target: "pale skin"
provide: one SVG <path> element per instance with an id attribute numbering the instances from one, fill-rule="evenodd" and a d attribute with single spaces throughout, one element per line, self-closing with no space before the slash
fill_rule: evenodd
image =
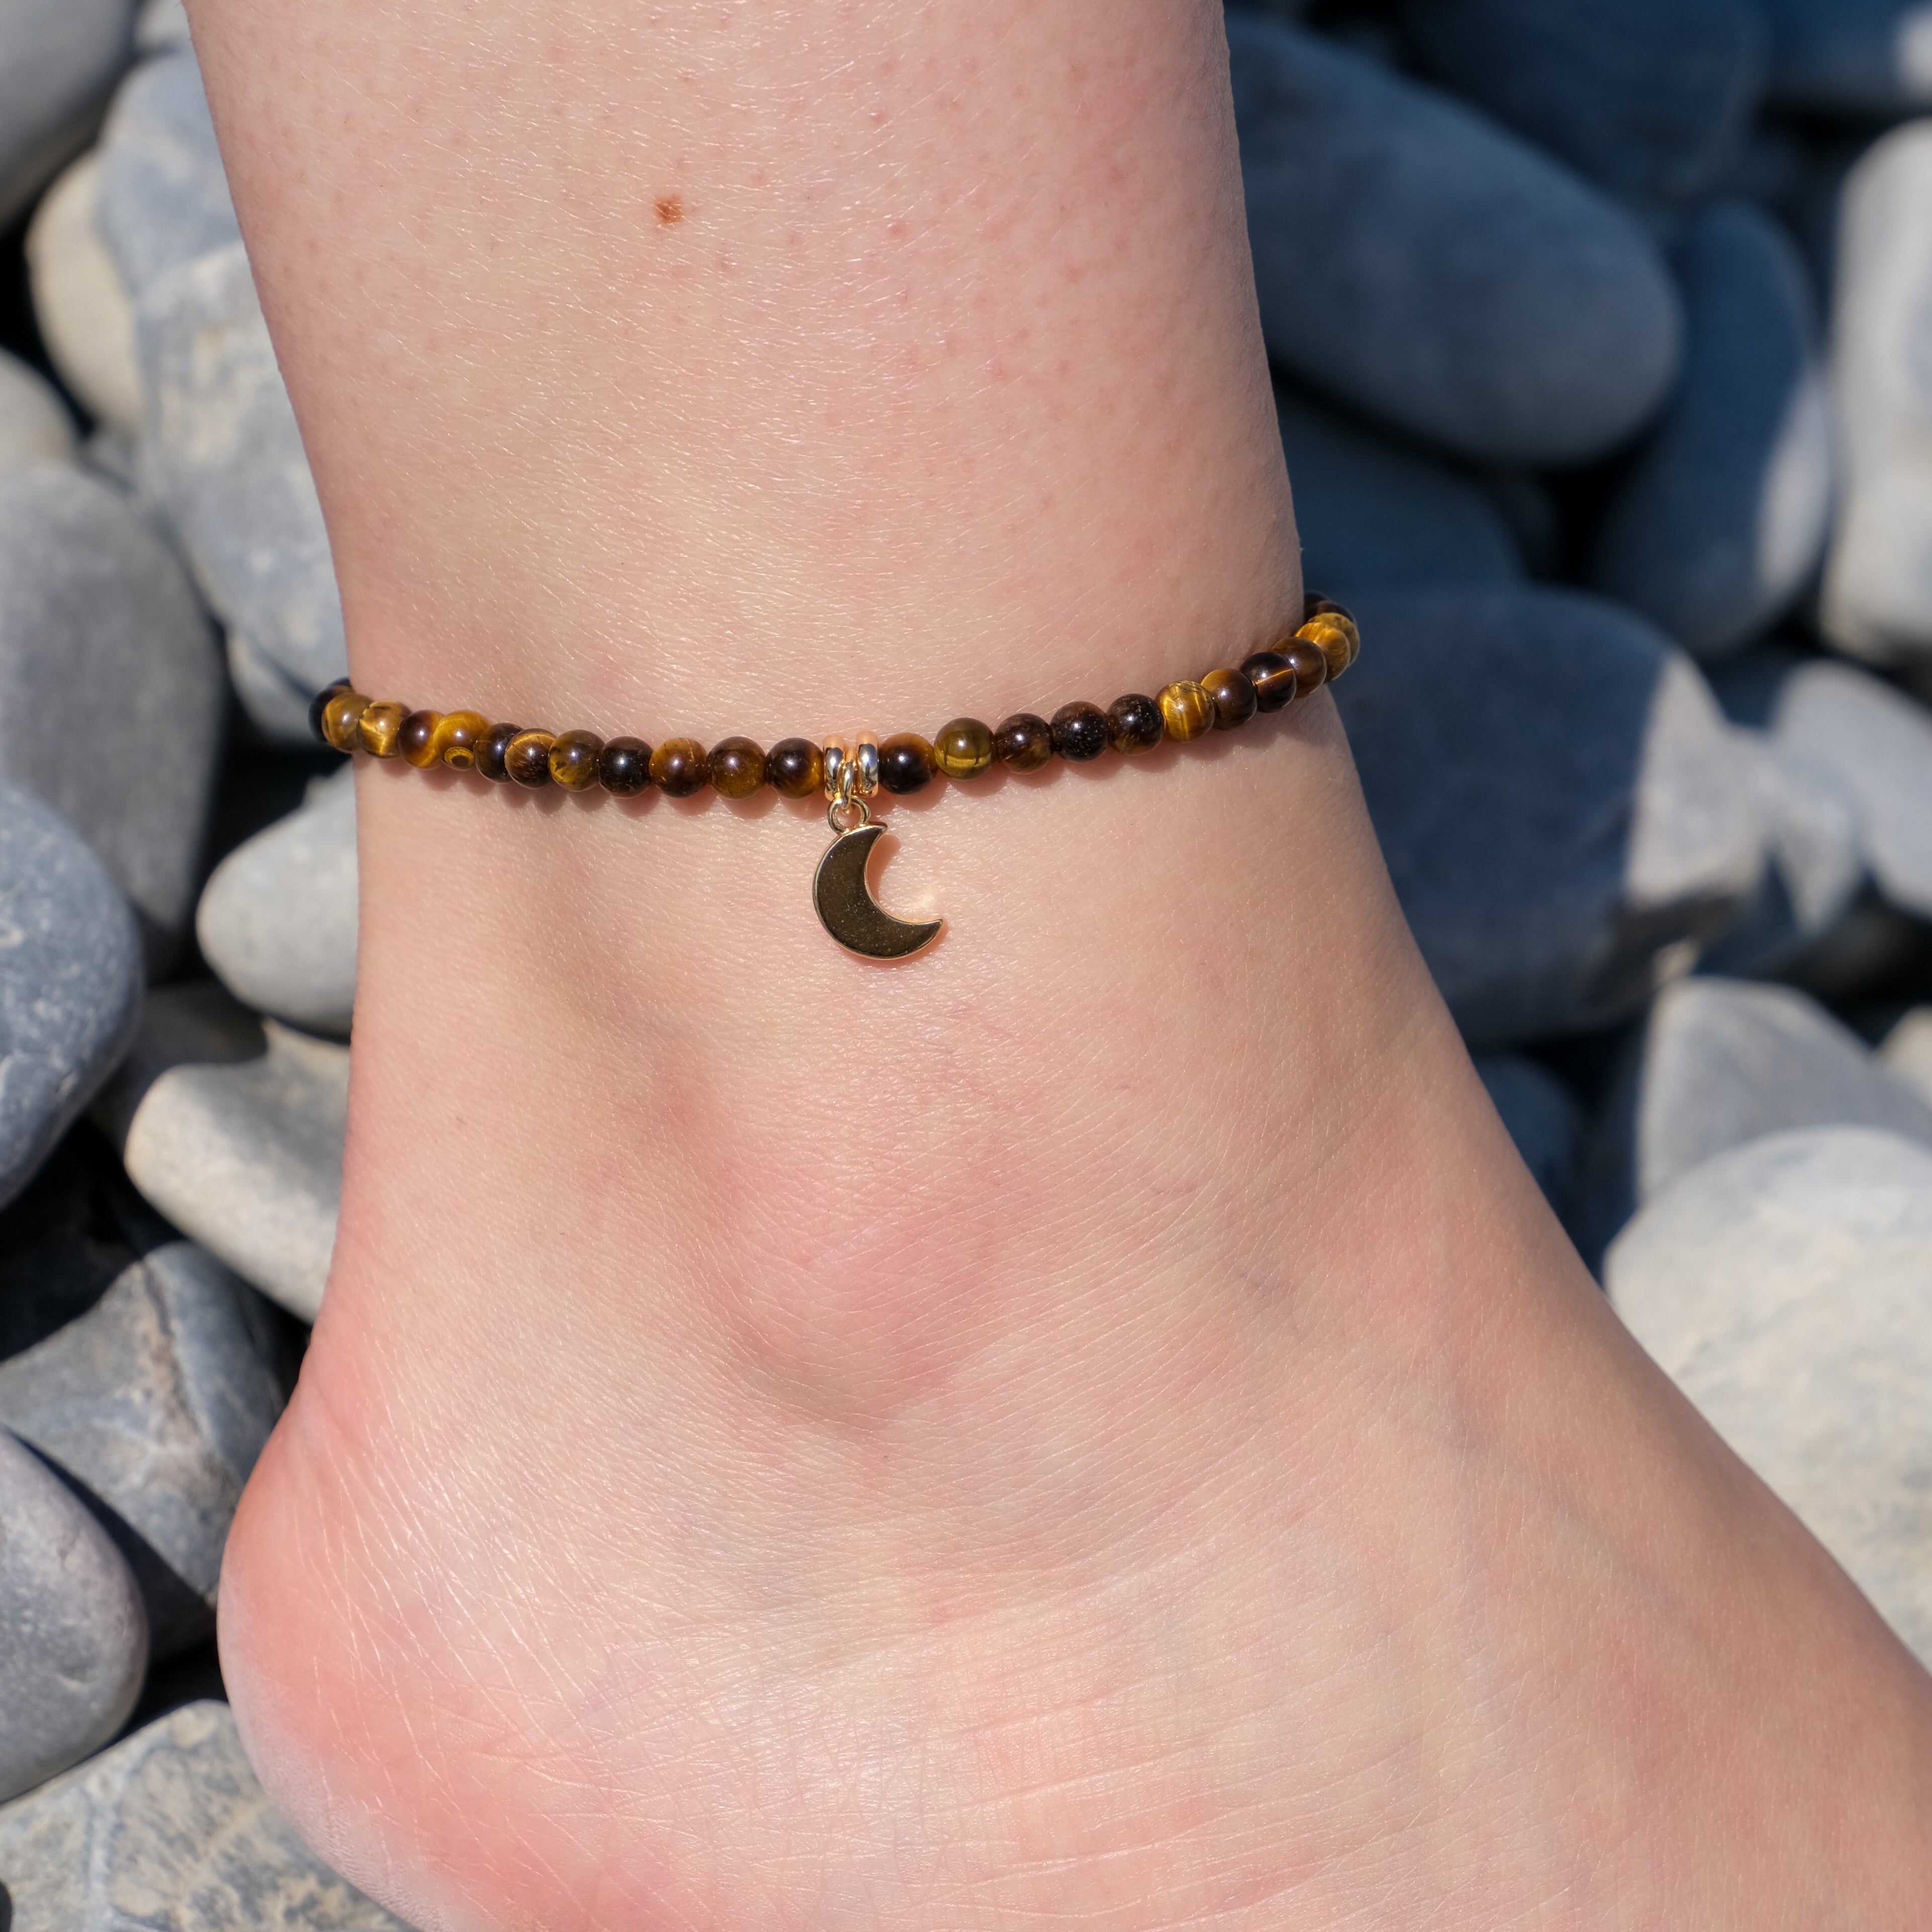
<path id="1" fill-rule="evenodd" d="M 364 934 L 341 1237 L 302 1384 L 244 1501 L 222 1583 L 224 1669 L 268 1789 L 326 1857 L 424 1932 L 888 1932 L 1912 1928 L 1932 1887 L 1932 1686 L 1826 1557 L 1624 1336 L 1512 1152 L 1400 919 L 1326 697 L 1238 741 L 895 806 L 884 898 L 952 924 L 927 958 L 868 969 L 824 939 L 808 897 L 826 828 L 810 807 L 592 804 L 367 766 L 358 778 Z M 550 1 L 194 0 L 194 25 L 245 231 L 329 522 L 359 687 L 422 705 L 653 737 L 910 728 L 1156 688 L 1279 635 L 1302 589 L 1246 256 L 1218 8 L 1204 1 Z"/>

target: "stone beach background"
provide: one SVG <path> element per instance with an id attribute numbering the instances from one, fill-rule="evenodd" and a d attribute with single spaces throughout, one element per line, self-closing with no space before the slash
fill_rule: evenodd
<path id="1" fill-rule="evenodd" d="M 1525 1159 L 1636 1336 L 1932 1663 L 1932 4 L 1889 0 L 1257 0 L 1227 14 L 1251 233 L 1310 583 L 1356 610 L 1367 648 L 1337 694 L 1396 884 L 1418 938 Z M 308 700 L 345 668 L 341 618 L 320 513 L 234 220 L 179 0 L 0 0 L 0 1932 L 394 1927 L 302 1847 L 255 1784 L 224 1702 L 212 1638 L 221 1546 L 242 1484 L 290 1390 L 325 1282 L 340 1188 L 357 924 L 354 800 L 343 763 L 308 737 Z"/>

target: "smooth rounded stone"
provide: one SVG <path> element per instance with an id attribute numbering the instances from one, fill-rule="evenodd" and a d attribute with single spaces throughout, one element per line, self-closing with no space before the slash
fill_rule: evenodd
<path id="1" fill-rule="evenodd" d="M 1765 830 L 1769 862 L 1757 890 L 1736 920 L 1705 952 L 1704 966 L 1719 974 L 1754 976 L 1774 974 L 1799 959 L 1833 931 L 1851 908 L 1868 877 L 1861 849 L 1861 815 L 1852 797 L 1830 770 L 1757 731 L 1738 728 L 1733 739 L 1745 760 Z"/>
<path id="2" fill-rule="evenodd" d="M 132 301 L 99 232 L 96 215 L 103 161 L 98 147 L 70 164 L 44 197 L 26 232 L 26 251 L 35 316 L 50 359 L 68 387 L 96 419 L 131 434 L 140 429 L 142 406 Z"/>
<path id="3" fill-rule="evenodd" d="M 140 1695 L 148 1663 L 148 1627 L 140 1592 L 125 1561 L 85 1505 L 39 1456 L 0 1429 L 0 1802 L 28 1790 L 107 1744 L 127 1719 Z"/>
<path id="4" fill-rule="evenodd" d="M 1932 1106 L 1932 1006 L 1922 1006 L 1910 1011 L 1895 1024 L 1879 1048 L 1879 1060 L 1888 1072 L 1911 1088 L 1920 1097 Z"/>
<path id="5" fill-rule="evenodd" d="M 0 1868 L 12 1907 L 10 1932 L 408 1932 L 408 1929 L 318 1860 L 268 1800 L 248 1763 L 231 1710 L 225 1702 L 206 1701 L 184 1706 L 137 1732 L 98 1757 L 0 1810 Z"/>
<path id="6" fill-rule="evenodd" d="M 203 956 L 224 983 L 244 1004 L 313 1030 L 346 1034 L 354 1006 L 358 926 L 358 880 L 353 766 L 347 764 L 337 773 L 313 782 L 302 808 L 236 848 L 217 868 L 204 890 L 196 916 L 196 931 Z"/>
<path id="7" fill-rule="evenodd" d="M 315 742 L 308 714 L 314 694 L 304 680 L 293 676 L 238 630 L 229 632 L 224 641 L 230 682 L 237 698 L 251 723 L 270 742 L 292 748 L 310 748 Z"/>
<path id="8" fill-rule="evenodd" d="M 1814 579 L 1829 531 L 1834 487 L 1834 438 L 1811 297 L 1796 248 L 1767 214 L 1736 202 L 1707 208 L 1691 221 L 1676 251 L 1689 322 L 1685 368 L 1674 400 L 1609 507 L 1598 541 L 1593 571 L 1596 586 L 1642 612 L 1700 658 L 1732 652 L 1768 630 Z"/>
<path id="9" fill-rule="evenodd" d="M 1454 101 L 1315 37 L 1245 15 L 1227 19 L 1248 217 L 1264 332 L 1271 356 L 1307 383 L 1410 436 L 1475 460 L 1540 467 L 1577 464 L 1603 455 L 1629 440 L 1664 403 L 1678 368 L 1683 326 L 1678 296 L 1659 253 L 1630 216 L 1535 149 Z"/>
<path id="10" fill-rule="evenodd" d="M 1932 104 L 1932 18 L 1923 0 L 1755 0 L 1772 28 L 1772 95 L 1780 104 L 1802 108 L 1882 116 L 1892 115 Z"/>
<path id="11" fill-rule="evenodd" d="M 28 1351 L 0 1364 L 0 1420 L 86 1492 L 133 1569 L 146 1602 L 154 1655 L 164 1658 L 206 1636 L 212 1628 L 223 1549 L 242 1490 L 284 1404 L 266 1310 L 245 1283 L 193 1243 L 179 1240 L 158 1248 L 126 1269 L 92 1310 Z"/>
<path id="12" fill-rule="evenodd" d="M 65 466 L 40 465 L 0 471 L 0 777 L 32 791 L 56 808 L 99 854 L 141 915 L 153 956 L 163 956 L 190 913 L 213 786 L 226 699 L 225 682 L 208 625 L 178 562 L 134 507 L 106 483 Z"/>
<path id="13" fill-rule="evenodd" d="M 103 100 L 132 52 L 132 0 L 8 0 L 0 9 L 0 224 L 13 221 L 86 141 Z"/>
<path id="14" fill-rule="evenodd" d="M 1932 1151 L 1892 1135 L 1858 1128 L 1824 1128 L 1764 1138 L 1697 1168 L 1648 1205 L 1610 1250 L 1605 1274 L 1610 1301 L 1637 1340 L 1744 1462 L 1796 1512 L 1923 1661 L 1932 1662 L 1932 1413 L 1924 1395 L 1932 1381 Z"/>
<path id="15" fill-rule="evenodd" d="M 1765 859 L 1762 832 L 1748 773 L 1710 692 L 1688 660 L 1638 618 L 1581 592 L 1528 588 L 1364 593 L 1350 601 L 1372 647 L 1335 690 L 1391 876 L 1422 951 L 1465 1035 L 1478 1050 L 1602 1025 L 1636 1010 L 1659 985 L 1690 968 L 1702 943 L 1730 921 L 1756 887 Z"/>
<path id="16" fill-rule="evenodd" d="M 1627 1047 L 1613 1079 L 1589 1155 L 1586 1202 L 1578 1220 L 1586 1256 L 1598 1254 L 1633 1213 L 1704 1162 L 1766 1136 L 1804 1127 L 1856 1125 L 1893 1132 L 1932 1147 L 1932 1108 L 1885 1068 L 1860 1039 L 1813 1000 L 1790 988 L 1697 976 L 1664 989 Z"/>
<path id="17" fill-rule="evenodd" d="M 55 811 L 19 788 L 0 782 L 0 1204 L 15 1197 L 117 1064 L 134 1031 L 145 975 L 140 932 L 124 896 L 97 857 Z"/>
<path id="18" fill-rule="evenodd" d="M 1886 682 L 1849 666 L 1820 662 L 1806 664 L 1786 676 L 1779 687 L 1772 718 L 1772 737 L 1779 748 L 1827 771 L 1853 801 L 1859 813 L 1862 856 L 1880 890 L 1894 906 L 1923 918 L 1932 917 L 1932 712 Z"/>
<path id="19" fill-rule="evenodd" d="M 172 49 L 192 46 L 190 26 L 183 0 L 144 0 L 137 16 L 135 31 L 135 44 L 140 52 L 152 53 Z"/>
<path id="20" fill-rule="evenodd" d="M 144 482 L 173 530 L 202 592 L 220 619 L 309 694 L 346 674 L 341 609 L 318 498 L 242 245 L 238 242 L 160 274 L 136 300 L 136 341 L 146 405 L 142 446 Z"/>
<path id="21" fill-rule="evenodd" d="M 1293 392 L 1280 391 L 1276 398 L 1306 581 L 1339 589 L 1450 583 L 1512 583 L 1522 580 L 1525 571 L 1504 514 L 1482 482 L 1442 460 L 1406 446 Z"/>
<path id="22" fill-rule="evenodd" d="M 1850 173 L 1841 200 L 1832 360 L 1843 475 L 1843 497 L 1825 576 L 1820 620 L 1826 638 L 1841 650 L 1885 665 L 1932 657 L 1932 361 L 1923 346 L 1932 329 L 1932 118 L 1903 127 L 1874 146 Z"/>
<path id="23" fill-rule="evenodd" d="M 340 1204 L 347 1102 L 348 1048 L 262 1022 L 200 989 L 169 989 L 152 996 L 122 1076 L 104 1095 L 94 1116 L 122 1154 L 129 1177 L 152 1206 L 291 1313 L 311 1322 L 319 1310 L 331 1258 Z"/>
<path id="24" fill-rule="evenodd" d="M 1746 0 L 1408 0 L 1403 16 L 1410 45 L 1435 77 L 1613 192 L 1640 200 L 1676 202 L 1707 191 L 1738 154 L 1766 75 L 1767 38 L 1762 20 Z"/>
<path id="25" fill-rule="evenodd" d="M 1580 1102 L 1558 1078 L 1537 1062 L 1520 1054 L 1478 1056 L 1474 1067 L 1523 1161 L 1552 1208 L 1560 1216 L 1568 1214 L 1576 1183 L 1585 1130 L 1585 1116 Z"/>
<path id="26" fill-rule="evenodd" d="M 166 272 L 240 242 L 241 236 L 196 62 L 190 50 L 178 49 L 163 52 L 138 65 L 118 91 L 100 137 L 103 169 L 96 215 L 100 232 L 127 290 L 136 302 Z"/>
<path id="27" fill-rule="evenodd" d="M 52 386 L 34 369 L 14 356 L 0 350 L 0 465 L 38 462 L 73 463 L 77 454 L 73 420 Z"/>

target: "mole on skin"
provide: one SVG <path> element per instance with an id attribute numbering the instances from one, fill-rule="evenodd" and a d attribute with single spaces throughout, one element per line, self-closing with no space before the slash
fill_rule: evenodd
<path id="1" fill-rule="evenodd" d="M 675 194 L 658 197 L 655 202 L 656 212 L 661 223 L 666 226 L 673 226 L 682 222 L 684 214 L 681 197 Z"/>

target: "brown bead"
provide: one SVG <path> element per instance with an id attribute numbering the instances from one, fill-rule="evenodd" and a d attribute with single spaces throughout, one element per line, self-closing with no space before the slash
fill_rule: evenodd
<path id="1" fill-rule="evenodd" d="M 710 749 L 707 766 L 710 784 L 719 794 L 728 799 L 741 800 L 752 796 L 765 783 L 767 764 L 764 752 L 755 742 L 743 736 L 733 736 L 721 741 Z"/>
<path id="2" fill-rule="evenodd" d="M 1061 758 L 1072 762 L 1084 763 L 1098 758 L 1108 748 L 1110 734 L 1106 714 L 1096 706 L 1084 701 L 1074 701 L 1057 710 L 1050 724 L 1054 750 Z"/>
<path id="3" fill-rule="evenodd" d="M 648 789 L 651 782 L 650 769 L 652 748 L 646 742 L 632 736 L 620 736 L 607 742 L 603 746 L 597 763 L 597 779 L 605 790 L 618 797 L 634 797 Z"/>
<path id="4" fill-rule="evenodd" d="M 330 743 L 324 727 L 323 712 L 328 700 L 338 692 L 350 688 L 347 679 L 338 679 L 325 686 L 312 696 L 308 710 L 308 718 L 311 734 L 326 746 Z"/>
<path id="5" fill-rule="evenodd" d="M 1214 728 L 1216 710 L 1212 700 L 1201 684 L 1192 681 L 1178 681 L 1163 687 L 1157 698 L 1167 737 L 1180 742 L 1193 742 Z"/>
<path id="6" fill-rule="evenodd" d="M 1278 712 L 1292 704 L 1298 694 L 1298 680 L 1294 665 L 1282 652 L 1270 650 L 1256 653 L 1244 662 L 1240 669 L 1255 689 L 1257 710 L 1264 715 Z"/>
<path id="7" fill-rule="evenodd" d="M 1054 754 L 1052 728 L 1046 721 L 1034 714 L 1023 713 L 1010 716 L 998 727 L 994 734 L 995 754 L 1001 763 L 1017 772 L 1028 772 L 1040 769 Z"/>
<path id="8" fill-rule="evenodd" d="M 541 788 L 553 782 L 549 757 L 554 740 L 553 734 L 538 730 L 524 730 L 512 739 L 502 757 L 508 776 L 518 784 L 531 788 Z"/>
<path id="9" fill-rule="evenodd" d="M 1352 620 L 1352 616 L 1346 607 L 1318 592 L 1307 591 L 1305 594 L 1302 620 L 1304 623 L 1311 621 L 1318 614 L 1334 614 Z"/>
<path id="10" fill-rule="evenodd" d="M 1230 668 L 1220 668 L 1209 672 L 1199 682 L 1214 705 L 1215 729 L 1226 730 L 1238 729 L 1248 722 L 1256 715 L 1258 699 L 1252 683 L 1241 671 Z"/>
<path id="11" fill-rule="evenodd" d="M 1340 620 L 1324 614 L 1304 625 L 1297 634 L 1298 638 L 1314 644 L 1323 654 L 1326 662 L 1328 681 L 1332 682 L 1348 669 L 1354 660 L 1354 643 L 1350 630 L 1343 629 Z"/>
<path id="12" fill-rule="evenodd" d="M 364 708 L 358 721 L 358 734 L 363 748 L 376 758 L 391 758 L 399 754 L 402 730 L 409 713 L 400 703 L 384 700 L 372 702 Z"/>
<path id="13" fill-rule="evenodd" d="M 890 794 L 902 796 L 918 793 L 929 784 L 938 770 L 934 746 L 918 734 L 905 733 L 891 735 L 880 746 L 880 783 Z"/>
<path id="14" fill-rule="evenodd" d="M 652 753 L 650 766 L 652 781 L 668 796 L 679 799 L 692 796 L 705 788 L 709 782 L 708 761 L 704 746 L 690 739 L 674 739 L 660 744 Z"/>
<path id="15" fill-rule="evenodd" d="M 438 760 L 447 767 L 464 770 L 474 768 L 477 743 L 489 731 L 489 722 L 478 712 L 466 710 L 442 716 L 432 741 Z"/>
<path id="16" fill-rule="evenodd" d="M 362 715 L 371 701 L 345 685 L 332 691 L 321 708 L 322 734 L 326 742 L 338 752 L 351 752 L 359 746 L 361 740 L 358 728 Z"/>
<path id="17" fill-rule="evenodd" d="M 598 764 L 603 741 L 594 734 L 574 730 L 557 735 L 553 740 L 548 758 L 552 781 L 568 790 L 581 791 L 595 789 L 598 784 Z"/>
<path id="18" fill-rule="evenodd" d="M 521 734 L 523 728 L 513 723 L 494 723 L 475 741 L 473 769 L 486 778 L 495 782 L 506 782 L 509 775 L 505 766 L 505 754 L 509 744 Z"/>
<path id="19" fill-rule="evenodd" d="M 1164 727 L 1160 706 L 1156 700 L 1143 694 L 1127 694 L 1118 698 L 1108 707 L 1106 717 L 1110 743 L 1114 750 L 1126 756 L 1136 756 L 1158 746 L 1164 738 Z"/>
<path id="20" fill-rule="evenodd" d="M 989 771 L 994 760 L 994 736 L 988 727 L 976 718 L 955 718 L 943 728 L 933 741 L 933 752 L 938 770 L 952 780 L 969 782 Z"/>
<path id="21" fill-rule="evenodd" d="M 1305 698 L 1328 681 L 1328 661 L 1326 655 L 1316 644 L 1297 637 L 1286 640 L 1276 647 L 1277 652 L 1295 671 L 1298 695 Z"/>
<path id="22" fill-rule="evenodd" d="M 794 800 L 810 796 L 819 790 L 824 782 L 824 755 L 820 746 L 806 739 L 794 737 L 779 741 L 766 755 L 766 779 L 782 796 Z"/>
<path id="23" fill-rule="evenodd" d="M 418 710 L 410 713 L 404 723 L 399 740 L 400 753 L 407 763 L 418 768 L 425 768 L 438 762 L 434 740 L 441 715 L 430 710 Z"/>

